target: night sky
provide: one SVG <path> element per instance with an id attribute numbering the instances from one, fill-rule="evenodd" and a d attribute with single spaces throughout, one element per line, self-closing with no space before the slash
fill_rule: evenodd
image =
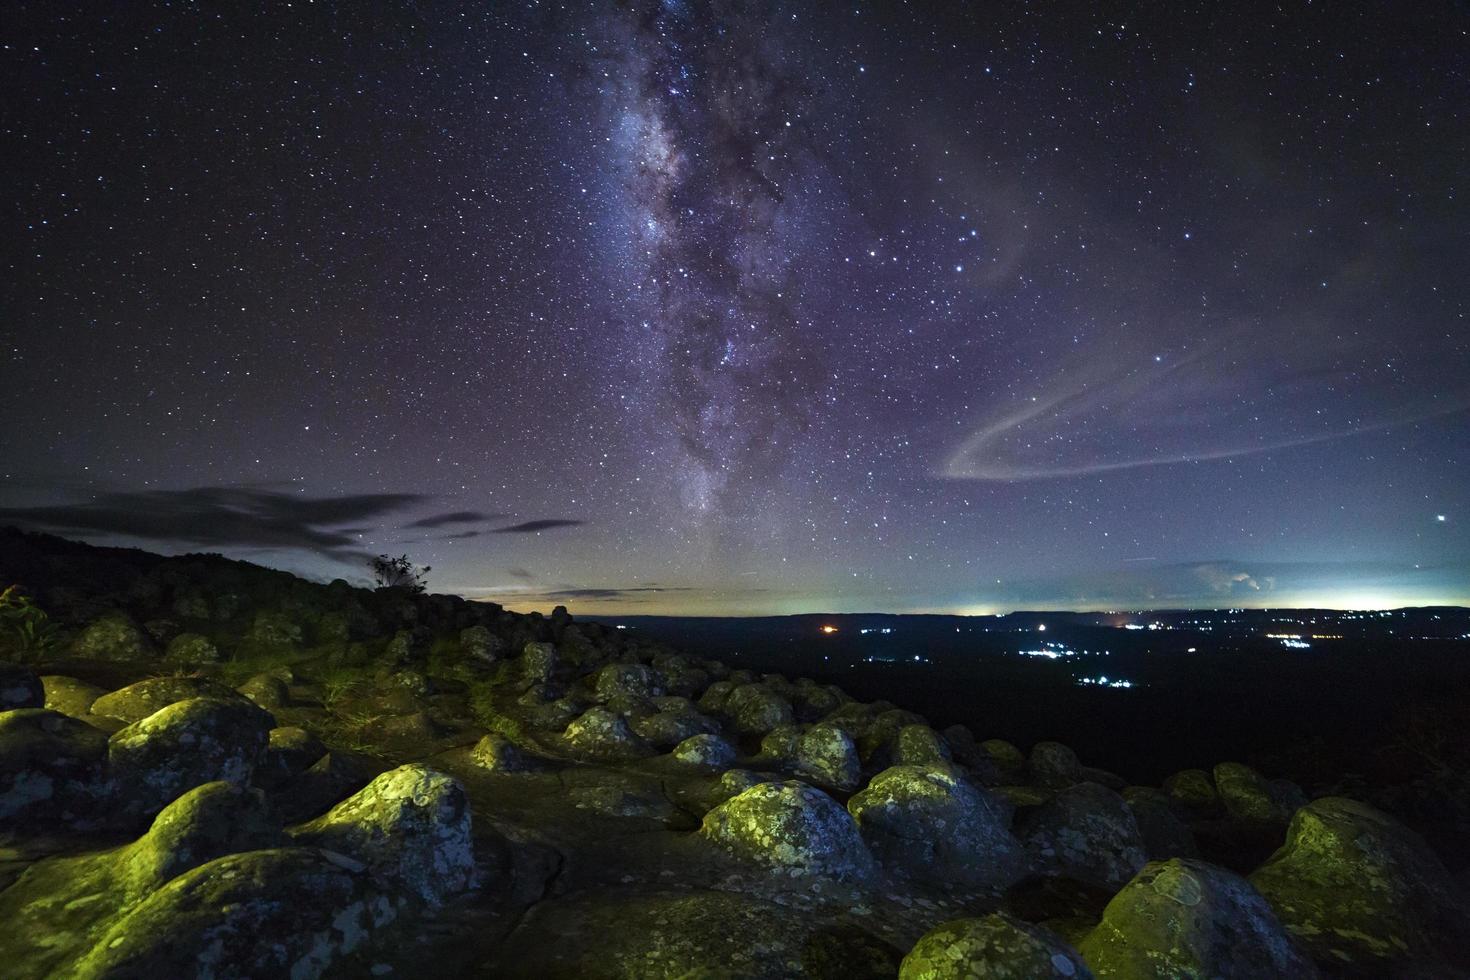
<path id="1" fill-rule="evenodd" d="M 0 244 L 0 522 L 171 552 L 208 549 L 327 577 L 365 578 L 364 555 L 391 551 L 431 565 L 430 586 L 528 609 L 712 613 L 1269 605 L 1385 606 L 1470 601 L 1470 15 L 1463 3 L 1079 4 L 432 3 L 82 4 L 4 5 Z"/>

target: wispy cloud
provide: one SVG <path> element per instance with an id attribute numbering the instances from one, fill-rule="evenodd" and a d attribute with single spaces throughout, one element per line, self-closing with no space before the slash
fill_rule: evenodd
<path id="1" fill-rule="evenodd" d="M 587 522 L 573 519 L 536 519 L 494 529 L 494 533 L 531 533 L 559 528 L 581 526 Z"/>

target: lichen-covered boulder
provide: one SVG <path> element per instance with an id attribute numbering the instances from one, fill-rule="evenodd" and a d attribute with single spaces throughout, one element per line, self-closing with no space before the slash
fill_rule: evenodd
<path id="1" fill-rule="evenodd" d="M 664 691 L 663 679 L 657 671 L 647 665 L 635 663 L 614 663 L 601 668 L 595 676 L 595 691 L 599 699 L 604 701 L 618 695 L 642 698 L 650 698 L 662 695 Z"/>
<path id="2" fill-rule="evenodd" d="M 1121 795 L 1095 783 L 1079 783 L 1062 790 L 1026 817 L 1020 835 L 1039 867 L 1047 871 L 1104 888 L 1119 888 L 1147 862 L 1144 846 L 1135 818 Z"/>
<path id="3" fill-rule="evenodd" d="M 91 706 L 100 697 L 108 693 L 105 689 L 69 676 L 47 675 L 39 678 L 43 686 L 45 700 L 44 707 L 73 717 L 85 720 L 91 715 Z"/>
<path id="4" fill-rule="evenodd" d="M 1033 746 L 1028 762 L 1031 778 L 1037 785 L 1051 789 L 1062 789 L 1082 781 L 1081 766 L 1077 756 L 1069 746 L 1053 741 L 1042 741 Z"/>
<path id="5" fill-rule="evenodd" d="M 298 842 L 344 853 L 366 862 L 390 882 L 432 906 L 475 885 L 476 875 L 472 844 L 470 807 L 462 786 L 455 779 L 421 764 L 409 764 L 379 775 L 364 788 L 317 819 L 290 831 Z"/>
<path id="6" fill-rule="evenodd" d="M 737 685 L 733 682 L 727 679 L 716 681 L 708 685 L 699 698 L 697 704 L 700 710 L 704 712 L 717 714 L 723 712 L 729 697 Z"/>
<path id="7" fill-rule="evenodd" d="M 1290 800 L 1279 797 L 1269 781 L 1254 769 L 1241 763 L 1223 762 L 1214 767 L 1214 784 L 1224 807 L 1231 817 L 1247 823 L 1271 825 L 1285 825 L 1291 818 L 1293 811 Z"/>
<path id="8" fill-rule="evenodd" d="M 1176 807 L 1189 816 L 1202 817 L 1214 815 L 1220 811 L 1221 803 L 1213 779 L 1209 773 L 1199 769 L 1186 769 L 1165 778 L 1162 788 Z"/>
<path id="9" fill-rule="evenodd" d="M 0 712 L 24 708 L 40 708 L 46 705 L 46 691 L 42 682 L 31 669 L 22 665 L 5 662 L 0 662 Z"/>
<path id="10" fill-rule="evenodd" d="M 563 733 L 566 743 L 577 755 L 592 759 L 609 760 L 632 759 L 655 754 L 653 749 L 632 730 L 625 718 L 603 707 L 592 707 L 571 722 Z"/>
<path id="11" fill-rule="evenodd" d="M 552 643 L 531 641 L 525 644 L 519 659 L 519 665 L 522 678 L 529 683 L 548 684 L 554 677 L 559 663 L 555 647 Z"/>
<path id="12" fill-rule="evenodd" d="M 704 818 L 699 835 L 731 855 L 775 873 L 792 877 L 818 876 L 856 882 L 870 877 L 874 863 L 851 816 L 835 801 L 820 790 L 797 781 L 758 783 L 710 811 Z"/>
<path id="13" fill-rule="evenodd" d="M 989 739 L 980 743 L 979 747 L 997 771 L 1002 785 L 1017 785 L 1025 782 L 1027 767 L 1026 757 L 1014 744 L 1001 739 Z"/>
<path id="14" fill-rule="evenodd" d="M 1284 846 L 1250 876 L 1290 932 L 1297 937 L 1319 963 L 1363 975 L 1430 975 L 1440 958 L 1470 949 L 1470 916 L 1463 893 L 1422 838 L 1387 815 L 1366 804 L 1340 797 L 1325 797 L 1300 808 L 1291 821 Z"/>
<path id="15" fill-rule="evenodd" d="M 270 710 L 288 706 L 290 702 L 289 688 L 285 682 L 271 673 L 261 673 L 253 676 L 237 687 L 236 691 L 260 707 Z"/>
<path id="16" fill-rule="evenodd" d="M 936 731 L 926 724 L 915 723 L 903 725 L 891 734 L 888 741 L 874 752 L 869 760 L 870 765 L 877 768 L 906 765 L 932 766 L 949 764 L 952 760 L 950 749 Z"/>
<path id="17" fill-rule="evenodd" d="M 1232 872 L 1198 860 L 1174 859 L 1147 864 L 1107 905 L 1100 924 L 1079 943 L 1080 952 L 1098 976 L 1158 980 L 1184 978 L 1246 977 L 1264 980 L 1308 980 L 1318 972 L 1299 945 L 1288 935 L 1267 903 L 1249 882 Z"/>
<path id="18" fill-rule="evenodd" d="M 340 968 L 342 958 L 370 942 L 399 913 L 395 902 L 363 864 L 347 856 L 310 848 L 280 848 L 228 855 L 183 873 L 142 901 L 106 931 L 74 971 L 78 980 L 124 980 L 128 978 L 209 977 L 213 980 L 237 980 L 265 976 L 312 980 Z"/>
<path id="19" fill-rule="evenodd" d="M 146 834 L 119 855 L 117 876 L 126 896 L 133 899 L 149 893 L 188 870 L 227 854 L 273 847 L 281 844 L 281 827 L 271 812 L 261 790 L 245 789 L 227 782 L 211 782 L 190 790 L 161 810 Z"/>
<path id="20" fill-rule="evenodd" d="M 821 723 L 814 725 L 802 733 L 796 744 L 795 761 L 796 773 L 817 783 L 845 792 L 857 789 L 861 784 L 861 763 L 855 741 L 837 725 Z"/>
<path id="21" fill-rule="evenodd" d="M 535 761 L 518 746 L 503 734 L 496 732 L 492 732 L 482 737 L 471 750 L 471 757 L 478 766 L 490 772 L 524 772 L 538 768 Z"/>
<path id="22" fill-rule="evenodd" d="M 170 704 L 194 698 L 206 697 L 238 701 L 242 697 L 223 684 L 203 678 L 165 676 L 150 678 L 127 686 L 100 697 L 91 705 L 91 714 L 113 718 L 130 723 L 144 719 Z"/>
<path id="23" fill-rule="evenodd" d="M 89 624 L 72 644 L 71 653 L 78 658 L 108 661 L 132 661 L 148 659 L 155 655 L 154 643 L 144 630 L 125 614 L 113 613 L 102 616 Z"/>
<path id="24" fill-rule="evenodd" d="M 1092 975 L 1080 954 L 1058 936 L 1043 928 L 997 912 L 981 918 L 960 919 L 944 923 L 925 934 L 901 962 L 899 980 L 1071 980 L 1090 980 Z"/>
<path id="25" fill-rule="evenodd" d="M 197 633 L 185 632 L 177 635 L 169 642 L 165 651 L 165 658 L 169 663 L 182 667 L 194 667 L 217 663 L 221 660 L 221 655 L 216 645 L 207 637 Z"/>
<path id="26" fill-rule="evenodd" d="M 778 726 L 763 736 L 760 743 L 759 755 L 763 765 L 775 768 L 789 768 L 795 765 L 798 742 L 802 733 L 801 727 L 795 724 L 787 724 Z"/>
<path id="27" fill-rule="evenodd" d="M 483 625 L 474 625 L 460 631 L 459 638 L 461 649 L 465 659 L 474 666 L 481 668 L 489 667 L 499 661 L 504 654 L 505 644 L 503 640 Z"/>
<path id="28" fill-rule="evenodd" d="M 1028 868 L 1027 854 L 1009 830 L 1009 810 L 1001 801 L 944 767 L 896 766 L 883 771 L 849 801 L 848 808 L 871 851 L 884 866 L 926 881 L 1002 890 L 1024 875 Z"/>
<path id="29" fill-rule="evenodd" d="M 723 711 L 729 718 L 737 734 L 744 735 L 763 735 L 780 726 L 794 724 L 794 712 L 789 701 L 762 684 L 747 683 L 734 688 L 725 700 Z"/>
<path id="30" fill-rule="evenodd" d="M 633 720 L 632 727 L 636 734 L 653 746 L 662 749 L 667 749 L 699 734 L 718 734 L 720 725 L 712 719 L 692 710 L 658 711 Z"/>
<path id="31" fill-rule="evenodd" d="M 188 789 L 220 779 L 244 787 L 268 745 L 270 729 L 277 727 L 272 716 L 237 695 L 234 699 L 197 698 L 175 702 L 111 735 L 107 750 L 109 774 L 130 811 L 151 816 Z"/>
<path id="32" fill-rule="evenodd" d="M 247 642 L 260 647 L 281 650 L 289 650 L 300 644 L 303 639 L 303 632 L 301 627 L 291 615 L 279 611 L 261 611 L 256 614 L 245 637 Z"/>
<path id="33" fill-rule="evenodd" d="M 44 708 L 28 708 L 0 712 L 0 830 L 23 829 L 34 832 L 57 821 L 67 826 L 84 825 L 93 819 L 91 812 L 97 795 L 107 748 L 106 734 L 74 718 Z"/>
<path id="34" fill-rule="evenodd" d="M 674 759 L 685 764 L 716 769 L 724 769 L 735 761 L 737 754 L 735 747 L 718 734 L 703 733 L 691 736 L 678 744 L 671 753 Z"/>
<path id="35" fill-rule="evenodd" d="M 314 735 L 299 726 L 275 727 L 268 734 L 268 746 L 260 769 L 279 775 L 292 775 L 304 772 L 328 753 L 325 745 Z"/>
<path id="36" fill-rule="evenodd" d="M 1188 858 L 1198 856 L 1197 846 L 1189 826 L 1176 814 L 1168 796 L 1160 790 L 1150 787 L 1132 786 L 1124 789 L 1122 795 L 1137 823 L 1148 859 L 1154 861 L 1177 857 Z"/>

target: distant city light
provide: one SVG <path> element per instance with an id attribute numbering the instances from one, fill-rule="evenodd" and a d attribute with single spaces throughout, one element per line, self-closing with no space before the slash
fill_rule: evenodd
<path id="1" fill-rule="evenodd" d="M 1131 688 L 1135 686 L 1132 681 L 1121 679 L 1111 679 L 1105 675 L 1095 677 L 1087 677 L 1077 678 L 1077 684 L 1084 686 L 1094 686 L 1118 689 Z"/>
<path id="2" fill-rule="evenodd" d="M 839 628 L 832 625 L 823 625 L 820 629 L 821 632 L 825 634 L 835 634 Z"/>
<path id="3" fill-rule="evenodd" d="M 1038 624 L 1038 631 L 1044 632 L 1046 629 L 1046 624 Z"/>

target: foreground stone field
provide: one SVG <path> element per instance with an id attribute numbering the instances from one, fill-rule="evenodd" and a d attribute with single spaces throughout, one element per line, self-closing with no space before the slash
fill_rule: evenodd
<path id="1" fill-rule="evenodd" d="M 1085 765 L 1086 752 L 1048 741 L 1022 748 L 957 726 L 936 732 L 922 716 L 890 703 L 858 703 L 836 688 L 771 674 L 758 676 L 564 614 L 524 616 L 455 598 L 317 584 L 216 557 L 161 558 L 0 531 L 0 583 L 22 583 L 62 629 L 43 647 L 7 637 L 0 674 L 0 956 L 5 977 L 523 976 L 528 977 L 1182 977 L 1459 976 L 1469 967 L 1470 926 L 1463 891 L 1421 839 L 1383 813 L 1344 797 L 1309 800 L 1300 788 L 1229 761 L 1145 787 Z"/>

